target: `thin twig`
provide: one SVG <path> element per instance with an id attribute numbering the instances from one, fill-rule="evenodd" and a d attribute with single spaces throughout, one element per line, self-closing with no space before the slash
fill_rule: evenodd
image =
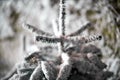
<path id="1" fill-rule="evenodd" d="M 91 27 L 92 24 L 91 23 L 87 23 L 87 24 L 73 33 L 72 33 L 66 36 L 76 36 L 82 33 L 82 32 L 90 27 Z"/>
<path id="2" fill-rule="evenodd" d="M 43 35 L 50 36 L 54 36 L 52 34 L 45 32 L 41 30 L 36 27 L 29 24 L 24 24 L 24 27 L 27 27 L 30 31 L 31 29 L 33 33 L 34 32 L 39 35 Z"/>
<path id="3" fill-rule="evenodd" d="M 70 43 L 74 43 L 72 44 L 76 43 L 83 44 L 88 43 L 94 41 L 103 39 L 102 38 L 102 36 L 100 35 L 93 35 L 95 36 L 85 37 L 79 37 L 81 36 L 73 37 L 60 38 L 52 37 L 40 36 L 36 36 L 36 41 L 40 41 L 50 43 L 56 43 L 61 42 Z"/>
<path id="4" fill-rule="evenodd" d="M 65 36 L 65 18 L 66 14 L 65 9 L 65 0 L 60 0 L 60 6 L 59 19 L 59 35 L 60 33 L 59 37 L 64 36 Z M 58 53 L 62 53 L 63 49 L 64 51 L 63 47 L 64 49 L 64 43 L 65 42 L 61 41 L 59 46 L 59 50 L 60 52 Z M 61 50 L 62 50 L 62 51 L 61 51 Z"/>

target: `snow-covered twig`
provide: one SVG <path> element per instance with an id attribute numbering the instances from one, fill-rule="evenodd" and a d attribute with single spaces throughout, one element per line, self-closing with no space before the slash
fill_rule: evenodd
<path id="1" fill-rule="evenodd" d="M 39 35 L 52 36 L 54 36 L 52 34 L 45 32 L 41 30 L 36 27 L 29 24 L 24 24 L 24 28 L 25 27 L 33 32 L 34 32 Z"/>
<path id="2" fill-rule="evenodd" d="M 92 24 L 91 23 L 87 23 L 87 24 L 73 33 L 72 33 L 66 36 L 76 36 L 80 34 L 85 30 L 92 26 Z"/>
<path id="3" fill-rule="evenodd" d="M 100 35 L 92 35 L 94 36 L 86 37 L 82 37 L 78 36 L 72 37 L 64 37 L 66 38 L 62 37 L 60 38 L 52 37 L 40 36 L 36 36 L 36 41 L 40 41 L 48 43 L 56 43 L 60 42 L 69 43 L 74 43 L 72 44 L 76 43 L 83 44 L 88 43 L 94 41 L 103 39 L 102 38 L 102 36 Z"/>

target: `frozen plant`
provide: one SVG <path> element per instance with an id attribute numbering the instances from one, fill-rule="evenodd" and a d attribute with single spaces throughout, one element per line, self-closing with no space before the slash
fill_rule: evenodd
<path id="1" fill-rule="evenodd" d="M 55 66 L 57 65 L 52 64 L 47 61 L 42 61 L 41 63 L 35 70 L 31 76 L 30 80 L 34 80 L 35 76 L 40 73 L 42 71 L 47 79 L 48 80 L 67 80 L 69 77 L 71 73 L 71 72 L 74 68 L 77 69 L 78 73 L 82 73 L 81 74 L 90 76 L 92 80 L 104 80 L 110 76 L 112 75 L 108 72 L 102 70 L 107 66 L 103 63 L 102 63 L 98 57 L 99 56 L 97 56 L 90 52 L 88 54 L 84 54 L 80 52 L 76 53 L 75 53 L 71 50 L 70 52 L 69 48 L 71 47 L 66 48 L 65 44 L 71 44 L 76 46 L 74 47 L 79 49 L 81 45 L 85 44 L 89 42 L 97 40 L 101 40 L 102 36 L 101 35 L 97 35 L 90 37 L 82 37 L 78 35 L 83 32 L 86 29 L 91 26 L 92 26 L 92 23 L 89 23 L 84 26 L 75 32 L 68 35 L 65 34 L 65 30 L 66 26 L 65 25 L 66 12 L 66 7 L 65 5 L 66 1 L 64 0 L 60 0 L 60 4 L 59 21 L 58 26 L 53 26 L 54 34 L 47 33 L 31 25 L 27 24 L 25 24 L 25 28 L 26 27 L 34 32 L 38 34 L 38 36 L 36 36 L 36 41 L 40 41 L 48 43 L 53 43 L 58 44 L 60 56 L 61 57 L 61 61 L 62 63 L 60 64 L 58 70 Z M 106 76 L 108 77 L 103 77 L 104 75 L 105 74 L 110 74 Z M 89 80 L 86 78 L 81 78 L 81 79 L 85 80 Z M 55 70 L 56 72 L 53 71 Z M 52 77 L 53 76 L 55 77 Z"/>

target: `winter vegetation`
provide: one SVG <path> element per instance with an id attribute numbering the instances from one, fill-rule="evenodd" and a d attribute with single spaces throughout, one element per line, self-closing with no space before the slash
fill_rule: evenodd
<path id="1" fill-rule="evenodd" d="M 120 21 L 120 0 L 30 0 L 32 1 L 26 0 L 0 0 L 0 46 L 0 79 L 3 80 L 119 80 L 120 78 Z"/>

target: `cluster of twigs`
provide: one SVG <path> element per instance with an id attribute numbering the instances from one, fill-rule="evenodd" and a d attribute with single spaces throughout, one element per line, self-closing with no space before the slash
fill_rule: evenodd
<path id="1" fill-rule="evenodd" d="M 60 6 L 59 21 L 59 25 L 58 29 L 56 25 L 55 29 L 59 31 L 55 31 L 58 33 L 54 33 L 55 35 L 48 33 L 45 32 L 35 27 L 28 24 L 25 24 L 25 28 L 26 27 L 36 33 L 37 33 L 38 36 L 36 36 L 36 41 L 40 41 L 50 43 L 55 43 L 55 44 L 59 43 L 58 45 L 60 53 L 60 57 L 59 62 L 60 60 L 61 64 L 52 65 L 55 63 L 53 61 L 52 64 L 47 61 L 41 61 L 41 62 L 36 68 L 33 72 L 30 78 L 30 80 L 40 80 L 41 77 L 45 77 L 48 80 L 105 80 L 113 74 L 107 71 L 103 71 L 104 68 L 106 68 L 106 66 L 100 59 L 95 53 L 91 50 L 85 53 L 85 50 L 83 54 L 82 51 L 74 52 L 74 50 L 70 50 L 70 49 L 75 48 L 80 49 L 81 47 L 81 45 L 97 40 L 101 40 L 102 36 L 101 35 L 97 35 L 89 37 L 81 37 L 79 36 L 83 31 L 92 26 L 92 24 L 90 23 L 86 24 L 86 25 L 79 29 L 75 32 L 68 35 L 65 35 L 65 23 L 66 11 L 65 13 L 66 8 L 65 4 L 65 0 L 60 0 Z M 74 47 L 65 49 L 64 45 L 65 43 L 70 44 L 76 45 Z M 91 48 L 91 47 L 92 46 L 88 47 Z M 58 69 L 57 67 L 58 65 Z M 55 36 L 56 35 L 58 36 Z M 86 51 L 86 48 L 85 49 Z M 94 52 L 94 49 L 93 50 Z"/>
<path id="2" fill-rule="evenodd" d="M 70 56 L 67 51 L 66 53 L 64 47 L 64 43 L 66 43 L 71 44 L 69 43 L 75 44 L 79 43 L 81 45 L 92 41 L 99 40 L 103 37 L 100 35 L 96 36 L 96 35 L 89 38 L 77 36 L 81 33 L 86 29 L 89 27 L 93 26 L 91 25 L 93 24 L 89 23 L 81 28 L 75 32 L 68 35 L 65 35 L 65 19 L 66 15 L 65 10 L 66 9 L 65 6 L 66 8 L 65 4 L 65 0 L 60 0 L 60 6 L 59 21 L 59 27 L 56 32 L 57 32 L 59 33 L 54 33 L 56 34 L 60 33 L 59 34 L 56 38 L 55 36 L 50 34 L 51 33 L 47 33 L 41 30 L 39 30 L 30 25 L 27 24 L 28 28 L 31 29 L 32 29 L 32 31 L 37 33 L 38 34 L 40 33 L 41 35 L 36 36 L 36 41 L 40 41 L 50 43 L 60 43 L 60 45 L 58 46 L 60 50 L 61 57 L 63 62 L 61 67 L 58 73 L 58 75 L 57 80 L 66 80 L 70 74 L 70 70 L 71 72 L 73 65 L 72 67 L 72 63 L 71 58 L 73 58 L 73 56 Z M 93 57 L 94 62 L 93 60 L 93 63 L 92 63 L 87 62 L 89 61 L 83 60 L 77 63 L 76 62 L 78 61 L 72 60 L 74 61 L 72 62 L 77 64 L 74 65 L 80 64 L 78 69 L 77 71 L 79 72 L 79 70 L 85 74 L 87 75 L 86 72 L 90 72 L 91 73 L 88 73 L 92 75 L 93 73 L 92 74 L 89 70 L 93 71 L 95 76 L 95 72 L 94 69 L 96 70 L 99 72 L 100 71 L 99 69 L 97 70 L 96 67 L 97 66 L 93 66 L 95 64 L 100 65 L 98 66 L 102 66 L 103 63 L 101 62 L 100 61 L 97 57 L 97 60 L 95 57 L 95 59 Z M 82 69 L 83 67 L 87 69 Z M 104 66 L 101 70 L 105 68 Z M 86 66 L 89 65 L 89 67 Z M 78 45 L 77 47 L 79 47 Z M 92 65 L 90 64 L 94 64 Z M 57 26 L 56 27 L 57 29 Z M 68 59 L 65 59 L 66 58 Z M 66 69 L 67 68 L 69 69 Z"/>

